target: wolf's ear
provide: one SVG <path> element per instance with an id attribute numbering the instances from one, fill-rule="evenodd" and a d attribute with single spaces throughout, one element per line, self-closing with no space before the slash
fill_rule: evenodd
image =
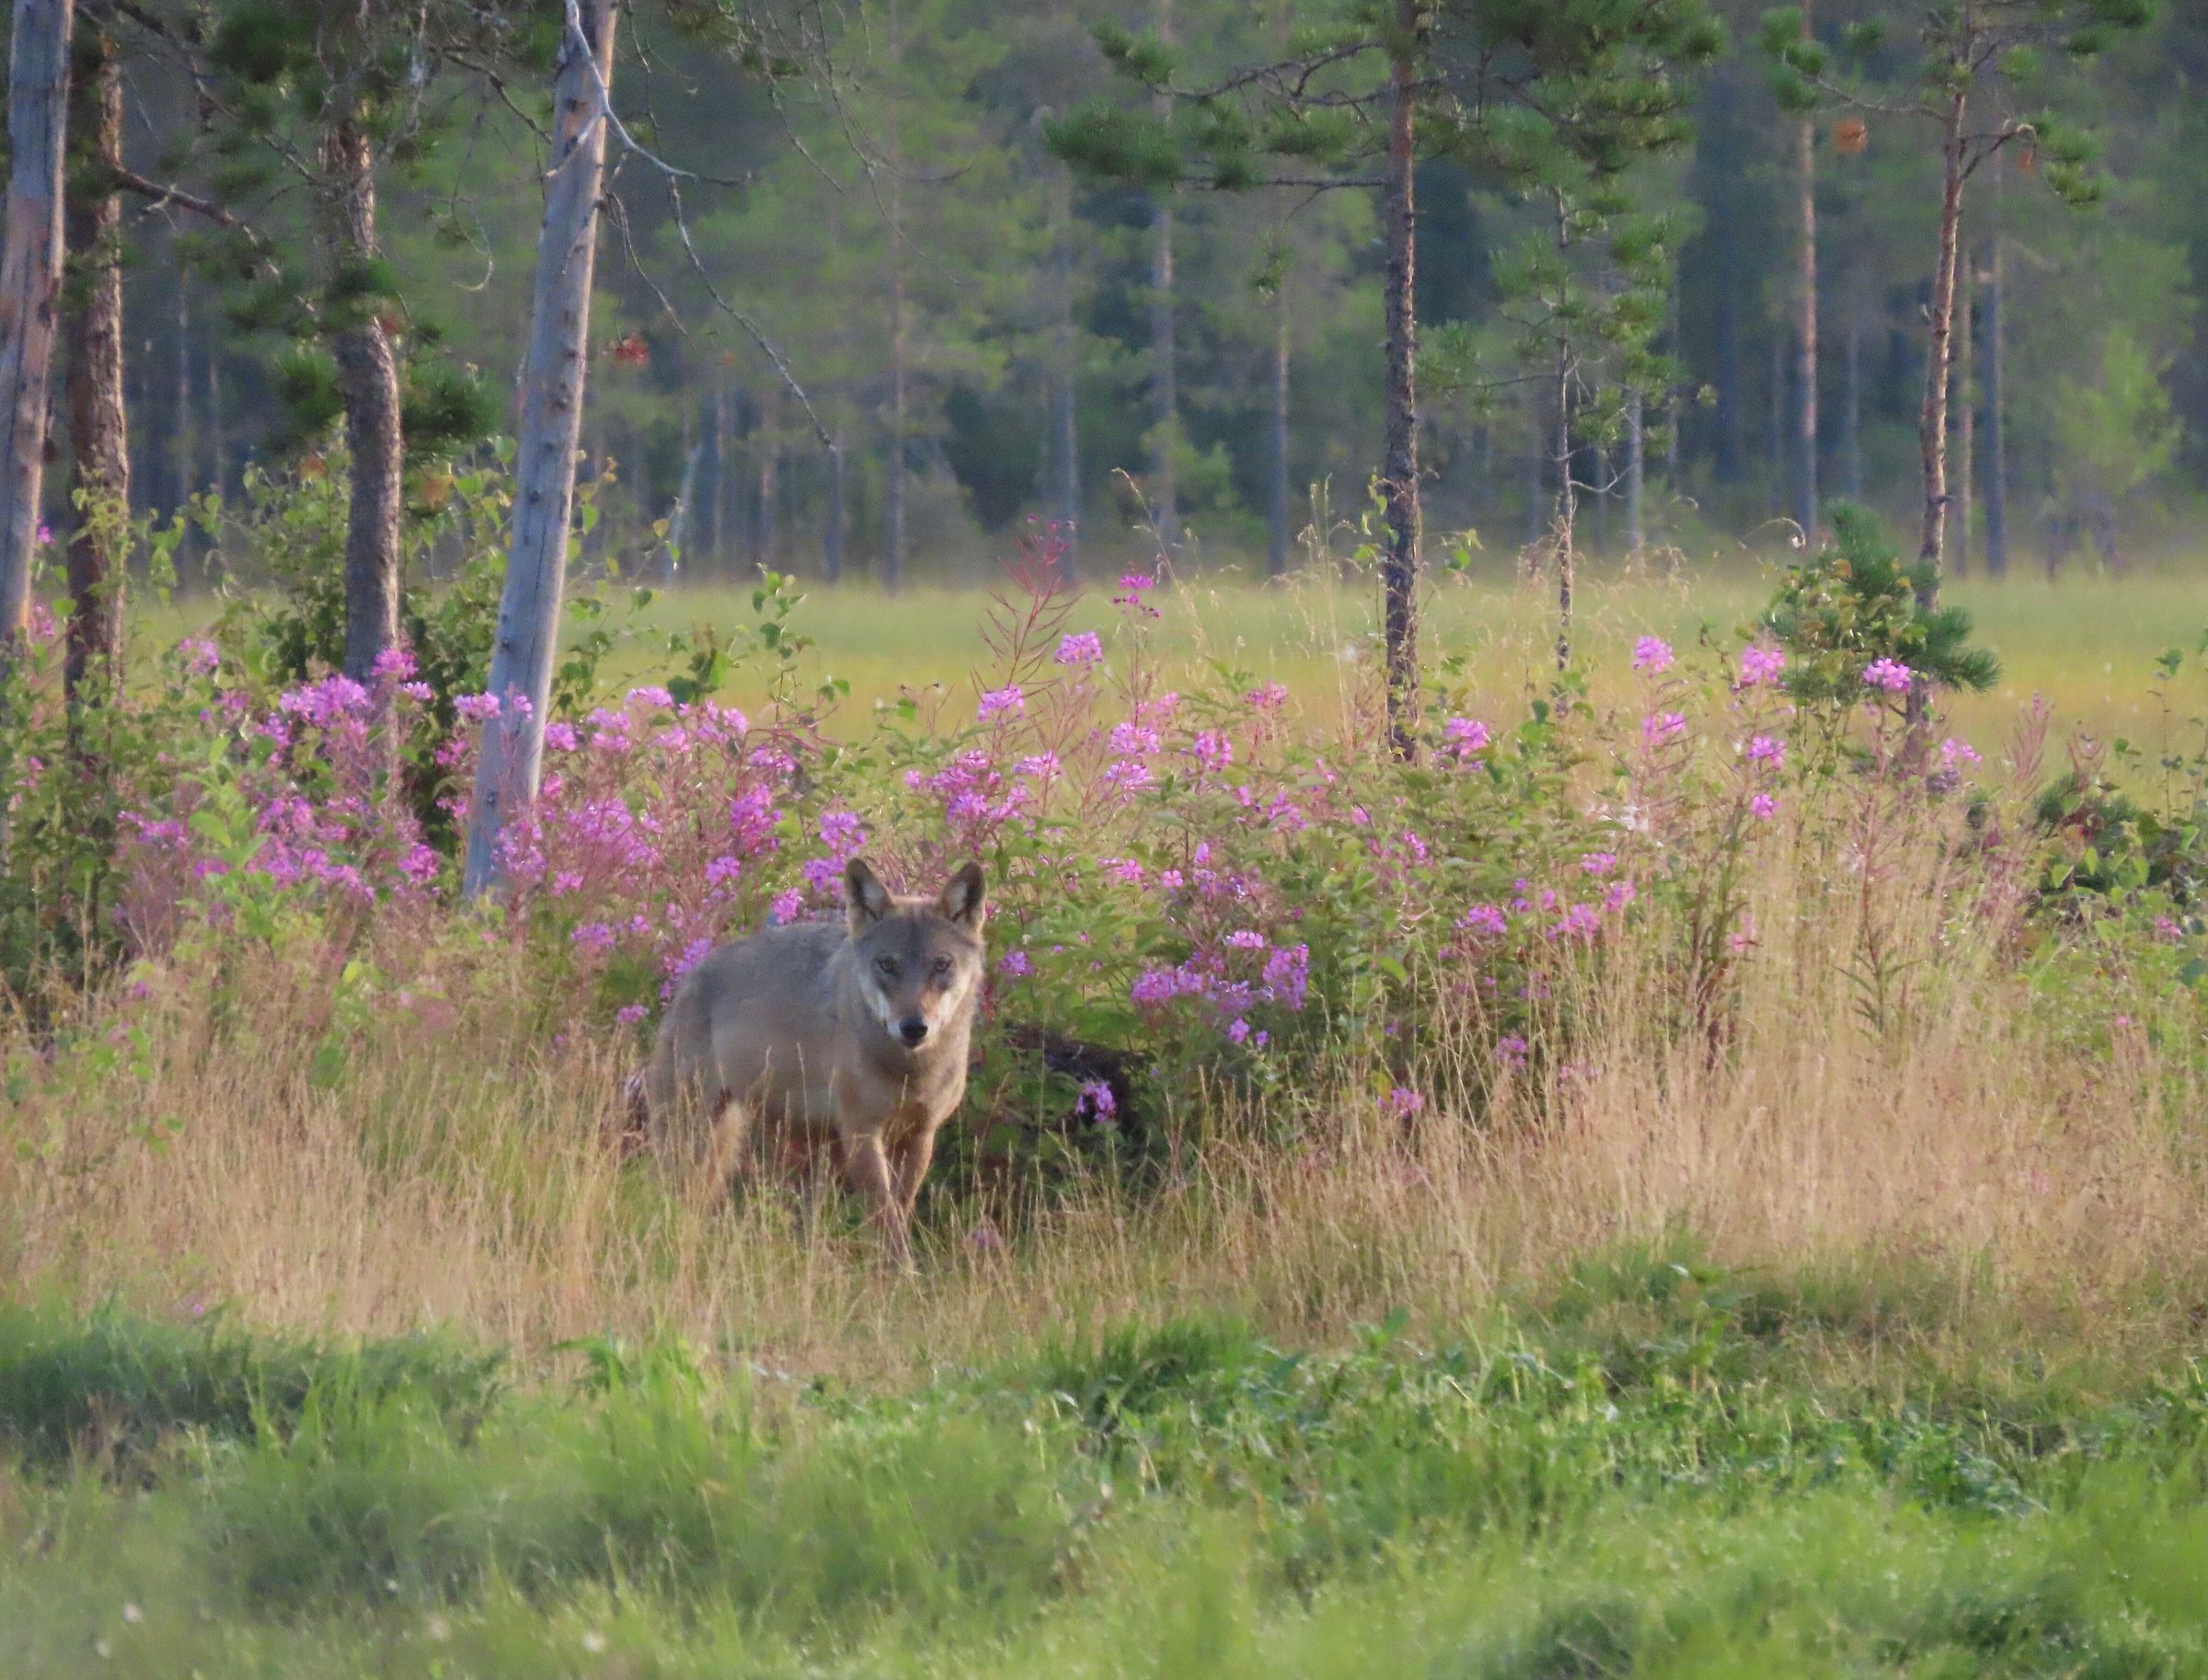
<path id="1" fill-rule="evenodd" d="M 937 912 L 947 920 L 964 925 L 976 933 L 981 932 L 985 917 L 985 879 L 979 862 L 970 861 L 960 869 L 944 887 L 937 902 Z"/>
<path id="2" fill-rule="evenodd" d="M 847 863 L 845 873 L 845 904 L 850 929 L 855 936 L 886 916 L 895 905 L 891 895 L 862 857 L 854 857 Z"/>

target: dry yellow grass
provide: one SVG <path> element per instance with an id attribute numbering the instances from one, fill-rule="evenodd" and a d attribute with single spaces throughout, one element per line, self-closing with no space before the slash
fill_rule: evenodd
<path id="1" fill-rule="evenodd" d="M 1673 1030 L 1675 934 L 1655 923 L 1558 989 L 1580 1026 L 1569 1064 L 1504 1091 L 1485 1119 L 1434 1107 L 1408 1127 L 1377 1115 L 1366 1070 L 1345 1052 L 1336 1078 L 1296 1098 L 1301 1114 L 1237 1115 L 1224 1098 L 1172 1118 L 1192 1139 L 1172 1187 L 1143 1198 L 1098 1182 L 1015 1226 L 1005 1251 L 983 1251 L 945 1230 L 916 1280 L 888 1275 L 837 1213 L 810 1228 L 779 1195 L 698 1213 L 661 1195 L 652 1173 L 605 1146 L 635 1046 L 548 1035 L 504 947 L 484 947 L 331 1033 L 327 972 L 225 979 L 181 962 L 149 1000 L 115 1008 L 145 1036 L 106 1072 L 65 1061 L 0 1123 L 0 1291 L 122 1299 L 165 1314 L 219 1300 L 252 1323 L 374 1333 L 441 1323 L 535 1352 L 579 1334 L 675 1332 L 790 1372 L 888 1372 L 1008 1351 L 1078 1323 L 1205 1308 L 1243 1312 L 1277 1335 L 1328 1340 L 1400 1306 L 1429 1324 L 1465 1314 L 1602 1246 L 1688 1232 L 1717 1260 L 1749 1267 L 1877 1269 L 1935 1275 L 2007 1316 L 2045 1308 L 2076 1323 L 2208 1300 L 2197 1238 L 2208 1213 L 2191 1074 L 2133 1027 L 2054 1035 L 1996 949 L 2017 930 L 2013 901 L 1948 876 L 1950 837 L 1929 830 L 1892 838 L 1868 867 L 1809 845 L 1754 883 L 1758 942 L 1738 970 L 1738 1007 L 1721 1035 Z M 1861 961 L 1869 926 L 1894 981 L 1882 1024 L 1867 1020 Z M 1457 1088 L 1470 1038 L 1421 1070 L 1429 1090 Z M 343 1043 L 342 1076 L 318 1087 L 316 1052 Z M 1283 1152 L 1259 1141 L 1292 1132 L 1305 1141 Z"/>

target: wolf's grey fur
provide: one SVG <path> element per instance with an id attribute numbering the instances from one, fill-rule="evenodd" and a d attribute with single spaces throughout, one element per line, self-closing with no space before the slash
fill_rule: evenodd
<path id="1" fill-rule="evenodd" d="M 718 948 L 683 977 L 661 1025 L 645 1082 L 649 1137 L 660 1156 L 706 1190 L 723 1188 L 751 1150 L 790 1142 L 840 1149 L 852 1187 L 867 1203 L 894 1259 L 909 1264 L 907 1225 L 940 1127 L 962 1100 L 968 1075 L 971 1030 L 983 980 L 985 887 L 980 865 L 969 862 L 934 898 L 892 896 L 863 859 L 853 858 L 845 869 L 846 924 L 808 923 L 775 927 Z"/>

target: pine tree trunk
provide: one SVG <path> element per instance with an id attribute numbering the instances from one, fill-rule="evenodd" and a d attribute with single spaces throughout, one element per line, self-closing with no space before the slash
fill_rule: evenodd
<path id="1" fill-rule="evenodd" d="M 1054 264 L 1055 314 L 1052 348 L 1054 379 L 1052 392 L 1054 477 L 1054 517 L 1063 548 L 1059 563 L 1067 577 L 1077 573 L 1081 498 L 1077 405 L 1079 367 L 1074 317 L 1075 279 L 1071 170 L 1061 167 L 1056 177 Z"/>
<path id="2" fill-rule="evenodd" d="M 904 559 L 907 394 L 906 280 L 902 223 L 903 165 L 897 94 L 891 90 L 885 107 L 888 171 L 889 215 L 891 402 L 884 491 L 884 559 L 881 582 L 885 592 L 895 593 L 902 587 Z M 900 14 L 894 0 L 889 7 L 889 49 L 893 75 L 901 55 Z"/>
<path id="3" fill-rule="evenodd" d="M 1926 374 L 1918 431 L 1923 482 L 1923 512 L 1917 559 L 1936 569 L 1919 593 L 1919 605 L 1928 611 L 1938 603 L 1938 570 L 1944 550 L 1949 496 L 1947 443 L 1949 393 L 1953 362 L 1952 339 L 1964 174 L 1963 138 L 1966 96 L 1959 90 L 1949 96 L 1942 133 L 1943 190 L 1935 278 L 1930 311 Z"/>
<path id="4" fill-rule="evenodd" d="M 1788 328 L 1775 323 L 1770 339 L 1767 455 L 1770 474 L 1771 503 L 1774 513 L 1783 516 L 1789 511 L 1788 437 L 1793 429 L 1789 423 L 1787 378 Z"/>
<path id="5" fill-rule="evenodd" d="M 122 601 L 129 549 L 130 467 L 125 408 L 121 211 L 113 182 L 121 160 L 123 95 L 117 47 L 103 20 L 88 10 L 75 39 L 69 104 L 71 168 L 65 200 L 64 229 L 72 264 L 61 328 L 65 352 L 71 461 L 67 563 L 71 614 L 64 668 L 66 693 L 72 712 L 108 698 L 120 680 L 122 662 Z"/>
<path id="6" fill-rule="evenodd" d="M 1385 184 L 1386 266 L 1386 435 L 1382 481 L 1388 531 L 1382 568 L 1387 721 L 1392 750 L 1400 758 L 1414 755 L 1420 714 L 1419 607 L 1420 515 L 1416 395 L 1414 73 L 1412 42 L 1421 25 L 1418 0 L 1397 0 L 1395 15 L 1399 40 L 1391 56 L 1389 135 Z"/>
<path id="7" fill-rule="evenodd" d="M 1644 511 L 1645 445 L 1643 395 L 1637 387 L 1627 391 L 1626 415 L 1626 505 L 1627 553 L 1638 557 L 1646 547 Z"/>
<path id="8" fill-rule="evenodd" d="M 1986 368 L 1984 395 L 1986 436 L 1986 480 L 1984 488 L 1984 559 L 1988 577 L 1997 581 L 2005 577 L 2007 570 L 2007 465 L 2006 448 L 2005 392 L 2004 260 L 2000 213 L 2002 174 L 1998 158 L 1994 172 L 1994 223 L 1989 242 L 1989 269 L 1984 324 Z"/>
<path id="9" fill-rule="evenodd" d="M 723 512 L 729 466 L 728 392 L 721 386 L 709 398 L 709 439 L 710 472 L 701 508 L 700 543 L 704 552 L 710 556 L 715 576 L 727 576 Z"/>
<path id="10" fill-rule="evenodd" d="M 191 275 L 180 262 L 177 278 L 175 333 L 176 351 L 171 397 L 172 423 L 167 452 L 174 479 L 174 510 L 181 515 L 198 489 L 190 359 L 191 313 L 190 308 Z M 190 593 L 200 581 L 198 528 L 188 525 L 174 552 L 178 593 Z"/>
<path id="11" fill-rule="evenodd" d="M 1167 558 L 1175 552 L 1179 539 L 1176 453 L 1179 434 L 1174 205 L 1170 187 L 1154 196 L 1151 254 L 1150 324 L 1152 354 L 1153 454 L 1151 512 L 1161 547 Z M 1169 43 L 1174 36 L 1171 0 L 1159 0 L 1156 29 L 1161 40 Z M 1160 94 L 1154 105 L 1161 121 L 1170 117 L 1170 99 Z"/>
<path id="12" fill-rule="evenodd" d="M 1268 533 L 1267 576 L 1276 579 L 1286 574 L 1291 542 L 1290 422 L 1291 319 L 1286 274 L 1282 276 L 1274 293 L 1274 339 L 1271 354 L 1268 449 Z"/>
<path id="13" fill-rule="evenodd" d="M 471 898 L 500 886 L 505 874 L 498 843 L 505 823 L 527 811 L 536 795 L 567 563 L 588 351 L 589 314 L 608 124 L 599 119 L 603 88 L 610 87 L 619 0 L 581 0 L 583 40 L 566 33 L 554 81 L 555 154 L 541 230 L 530 336 L 523 370 L 512 542 L 488 688 L 500 701 L 500 717 L 486 725 L 470 811 L 464 888 Z"/>
<path id="14" fill-rule="evenodd" d="M 37 552 L 48 426 L 49 383 L 63 255 L 63 177 L 70 43 L 74 18 L 72 0 L 15 0 L 8 99 L 10 168 L 4 236 L 0 236 L 0 388 L 9 398 L 0 446 L 0 660 L 7 660 L 28 628 L 32 569 Z"/>
<path id="15" fill-rule="evenodd" d="M 1972 556 L 1974 512 L 1976 431 L 1975 345 L 1977 320 L 1974 286 L 1966 257 L 1958 283 L 1956 362 L 1949 399 L 1955 420 L 1955 493 L 1949 543 L 1952 557 L 1951 576 L 1967 576 Z"/>
<path id="16" fill-rule="evenodd" d="M 1851 501 L 1858 501 L 1862 495 L 1861 414 L 1862 408 L 1861 366 L 1862 325 L 1857 311 L 1850 310 L 1846 345 L 1843 439 L 1843 465 L 1845 493 Z"/>
<path id="17" fill-rule="evenodd" d="M 1742 475 L 1746 445 L 1743 362 L 1738 287 L 1737 260 L 1728 245 L 1717 308 L 1716 328 L 1717 375 L 1715 399 L 1717 439 L 1716 478 L 1721 485 L 1738 484 Z"/>
<path id="18" fill-rule="evenodd" d="M 840 435 L 829 449 L 827 505 L 822 542 L 823 580 L 831 586 L 841 582 L 844 565 L 844 535 L 845 521 L 845 454 Z"/>
<path id="19" fill-rule="evenodd" d="M 1798 164 L 1800 230 L 1797 339 L 1798 343 L 1796 447 L 1799 458 L 1795 515 L 1807 548 L 1814 548 L 1820 505 L 1818 236 L 1816 207 L 1815 122 L 1806 116 L 1798 128 Z M 1810 6 L 1803 5 L 1800 25 L 1805 40 L 1812 36 Z"/>
<path id="20" fill-rule="evenodd" d="M 373 315 L 342 326 L 333 339 L 350 456 L 350 502 L 344 566 L 346 612 L 343 672 L 356 682 L 370 682 L 377 658 L 398 640 L 402 446 L 397 362 L 394 345 L 383 322 Z M 341 270 L 365 264 L 377 255 L 375 185 L 371 141 L 355 116 L 341 108 L 333 113 L 320 143 L 327 218 L 334 264 Z"/>
<path id="21" fill-rule="evenodd" d="M 759 520 L 757 555 L 760 566 L 774 568 L 778 547 L 777 522 L 779 485 L 778 385 L 769 383 L 762 409 L 758 470 Z"/>

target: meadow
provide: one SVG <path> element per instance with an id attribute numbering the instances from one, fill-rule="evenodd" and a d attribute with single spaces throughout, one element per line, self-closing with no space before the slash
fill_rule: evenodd
<path id="1" fill-rule="evenodd" d="M 1582 599 L 1587 701 L 1551 710 L 1545 593 L 1447 581 L 1432 596 L 1434 735 L 1419 767 L 1380 753 L 1364 598 L 1345 585 L 1089 593 L 1006 668 L 979 592 L 818 592 L 789 621 L 812 640 L 791 673 L 740 664 L 719 694 L 747 722 L 650 694 L 658 633 L 756 616 L 739 594 L 662 595 L 613 650 L 536 837 L 543 874 L 500 917 L 468 916 L 349 792 L 358 721 L 328 685 L 267 695 L 228 648 L 162 670 L 182 718 L 289 719 L 284 742 L 148 792 L 120 894 L 133 944 L 88 990 L 22 995 L 0 1045 L 0 1618 L 11 1674 L 713 1674 L 2160 1675 L 2208 1674 L 2202 964 L 2187 823 L 2199 793 L 2200 669 L 2152 663 L 2202 623 L 2182 576 L 1958 587 L 2006 673 L 1988 694 L 1941 696 L 1929 774 L 1857 648 L 1836 701 L 1804 685 L 1820 652 L 1748 633 L 1769 580 L 1596 581 Z M 917 1276 L 889 1272 L 850 1210 L 761 1186 L 700 1207 L 615 1143 L 661 986 L 698 935 L 819 896 L 847 812 L 914 878 L 971 849 L 998 880 L 989 1021 L 1049 1025 L 1119 1053 L 1115 1110 L 990 1035 L 965 1133 L 922 1202 Z M 776 707 L 832 673 L 852 692 L 817 733 L 776 733 Z M 2149 753 L 2076 782 L 2074 731 Z"/>

